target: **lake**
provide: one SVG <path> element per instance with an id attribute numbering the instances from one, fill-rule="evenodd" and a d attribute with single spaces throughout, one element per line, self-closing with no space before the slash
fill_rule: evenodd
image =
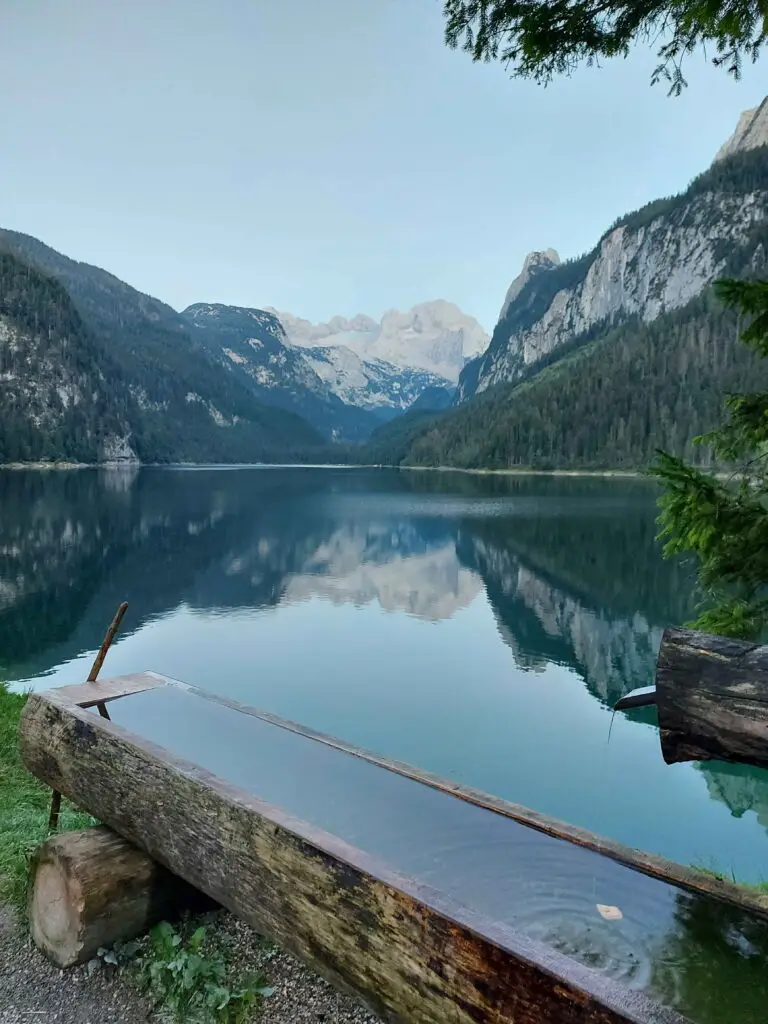
<path id="1" fill-rule="evenodd" d="M 125 471 L 0 472 L 0 676 L 20 688 L 44 688 L 83 680 L 119 602 L 131 605 L 104 670 L 107 675 L 153 669 L 492 793 L 636 847 L 753 882 L 768 877 L 768 772 L 718 763 L 667 766 L 662 762 L 653 710 L 612 715 L 611 706 L 625 692 L 651 683 L 663 627 L 684 622 L 694 613 L 689 569 L 662 560 L 655 540 L 656 490 L 645 481 L 301 468 L 148 469 Z M 227 733 L 211 727 L 209 743 L 227 744 Z"/>

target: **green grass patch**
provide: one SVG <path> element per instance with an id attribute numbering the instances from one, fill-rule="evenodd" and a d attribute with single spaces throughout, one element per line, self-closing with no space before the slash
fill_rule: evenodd
<path id="1" fill-rule="evenodd" d="M 744 882 L 737 879 L 733 871 L 729 874 L 696 864 L 692 865 L 696 870 L 717 880 L 734 884 L 746 890 L 758 893 L 768 893 L 768 881 L 762 881 L 755 883 Z"/>
<path id="2" fill-rule="evenodd" d="M 159 1009 L 161 1019 L 176 1024 L 246 1024 L 261 1007 L 263 999 L 275 991 L 267 986 L 264 974 L 258 971 L 235 981 L 224 956 L 210 942 L 205 949 L 206 927 L 200 926 L 190 933 L 175 930 L 168 922 L 162 922 L 150 931 L 147 953 L 140 960 L 141 979 Z"/>
<path id="3" fill-rule="evenodd" d="M 10 904 L 21 910 L 25 904 L 28 886 L 28 867 L 30 855 L 47 836 L 51 791 L 23 768 L 18 755 L 18 724 L 27 696 L 9 692 L 5 685 L 0 684 L 0 903 Z M 92 816 L 74 809 L 63 800 L 59 829 L 64 830 L 80 828 L 93 823 Z"/>

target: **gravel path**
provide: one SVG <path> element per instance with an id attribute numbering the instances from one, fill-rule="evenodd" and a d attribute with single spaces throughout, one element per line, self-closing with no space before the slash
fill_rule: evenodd
<path id="1" fill-rule="evenodd" d="M 129 969 L 117 970 L 98 961 L 65 971 L 55 968 L 38 952 L 16 922 L 11 912 L 0 907 L 0 1024 L 46 1024 L 50 1021 L 59 1024 L 153 1024 L 159 1019 L 136 984 Z M 232 916 L 223 912 L 217 915 L 209 933 L 218 947 L 226 951 L 228 961 L 236 971 L 263 970 L 276 992 L 265 1001 L 263 1011 L 255 1018 L 263 1024 L 379 1024 L 377 1020 L 352 999 L 339 993 L 289 955 L 266 946 L 259 936 Z"/>

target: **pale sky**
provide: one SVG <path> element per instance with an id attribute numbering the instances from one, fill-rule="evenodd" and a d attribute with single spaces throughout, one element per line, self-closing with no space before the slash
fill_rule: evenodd
<path id="1" fill-rule="evenodd" d="M 758 104 L 768 89 L 768 56 L 737 83 L 696 55 L 686 65 L 690 86 L 677 100 L 648 82 L 655 60 L 649 50 L 545 87 L 514 80 L 498 65 L 474 65 L 468 56 L 444 48 L 441 0 L 1 0 L 0 19 L 0 225 L 29 233 L 77 259 L 96 264 L 179 309 L 198 300 L 277 308 L 315 321 L 361 312 L 374 316 L 438 297 L 454 301 L 491 331 L 507 289 L 528 251 L 552 246 L 565 258 L 588 250 L 616 217 L 650 200 L 677 191 L 708 165 L 744 109 Z"/>

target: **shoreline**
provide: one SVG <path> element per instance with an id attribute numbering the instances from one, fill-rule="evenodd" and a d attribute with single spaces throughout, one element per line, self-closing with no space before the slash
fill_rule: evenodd
<path id="1" fill-rule="evenodd" d="M 361 463 L 205 463 L 182 462 L 172 463 L 107 462 L 101 463 L 40 462 L 16 462 L 0 464 L 0 470 L 18 471 L 31 470 L 46 472 L 84 470 L 133 471 L 144 469 L 192 470 L 226 470 L 249 469 L 271 470 L 282 469 L 339 470 L 359 470 L 366 469 L 399 471 L 422 473 L 457 473 L 480 476 L 586 478 L 652 480 L 647 469 L 624 470 L 620 469 L 552 469 L 548 470 L 528 468 L 473 468 L 450 466 L 422 466 Z M 727 480 L 739 475 L 733 473 L 703 469 L 719 480 Z"/>
<path id="2" fill-rule="evenodd" d="M 149 468 L 156 469 L 317 469 L 340 470 L 371 469 L 416 472 L 440 472 L 482 475 L 523 476 L 581 476 L 638 478 L 646 475 L 643 470 L 625 470 L 555 469 L 551 470 L 476 468 L 445 466 L 410 466 L 367 463 L 208 463 L 187 462 L 165 463 L 112 462 L 94 463 L 62 462 L 35 462 L 0 463 L 0 470 L 15 470 L 66 471 L 89 469 L 134 470 Z"/>
<path id="3" fill-rule="evenodd" d="M 525 476 L 595 477 L 630 478 L 647 478 L 647 471 L 640 469 L 635 470 L 559 469 L 548 470 L 522 469 L 471 468 L 447 466 L 398 466 L 393 468 L 421 472 L 450 472 L 474 475 Z"/>

